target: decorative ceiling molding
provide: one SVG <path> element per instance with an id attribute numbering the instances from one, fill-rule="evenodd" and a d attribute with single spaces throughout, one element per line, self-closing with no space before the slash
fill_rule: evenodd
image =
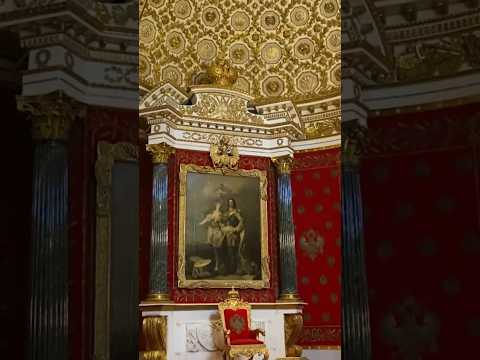
<path id="1" fill-rule="evenodd" d="M 241 155 L 252 155 L 272 157 L 292 154 L 296 151 L 320 148 L 340 144 L 340 96 L 332 99 L 295 106 L 293 102 L 288 100 L 276 103 L 256 106 L 250 104 L 252 97 L 236 90 L 203 85 L 194 86 L 188 95 L 171 84 L 165 84 L 155 88 L 143 97 L 140 104 L 140 117 L 145 119 L 150 129 L 148 140 L 149 144 L 166 143 L 174 147 L 208 152 L 211 143 L 217 141 L 219 136 L 226 135 L 232 137 Z"/>
<path id="2" fill-rule="evenodd" d="M 271 1 L 220 0 L 212 1 L 172 0 L 149 0 L 140 2 L 141 15 L 140 32 L 140 85 L 148 90 L 168 82 L 185 91 L 194 85 L 206 84 L 207 66 L 217 59 L 227 59 L 237 71 L 239 76 L 233 87 L 237 91 L 251 95 L 255 103 L 262 104 L 289 100 L 296 103 L 338 96 L 340 89 L 340 46 L 341 42 L 339 0 L 293 0 Z"/>
<path id="3" fill-rule="evenodd" d="M 93 105 L 133 109 L 138 109 L 138 5 L 136 1 L 120 4 L 108 4 L 91 0 L 54 0 L 46 3 L 30 0 L 18 1 L 8 0 L 0 4 L 0 26 L 18 34 L 21 40 L 21 46 L 28 51 L 28 67 L 22 74 L 22 93 L 26 96 L 41 95 L 56 91 L 61 91 L 80 102 Z"/>
<path id="4" fill-rule="evenodd" d="M 348 119 L 359 120 L 368 114 L 399 112 L 404 108 L 421 108 L 462 101 L 478 94 L 478 80 L 480 65 L 480 0 L 420 0 L 415 2 L 408 0 L 345 0 L 342 10 L 342 97 L 344 114 L 349 114 Z"/>

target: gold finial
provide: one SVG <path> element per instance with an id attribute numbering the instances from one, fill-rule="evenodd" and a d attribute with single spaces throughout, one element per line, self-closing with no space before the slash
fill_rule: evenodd
<path id="1" fill-rule="evenodd" d="M 236 81 L 238 77 L 238 73 L 230 64 L 227 60 L 219 57 L 217 60 L 208 67 L 207 72 L 211 82 L 212 82 L 212 85 L 217 85 L 223 87 L 231 87 Z"/>
<path id="2" fill-rule="evenodd" d="M 152 160 L 154 164 L 164 164 L 168 163 L 169 158 L 171 154 L 175 153 L 175 149 L 165 143 L 161 143 L 159 144 L 149 144 L 146 146 L 148 153 L 149 151 L 152 155 Z"/>
<path id="3" fill-rule="evenodd" d="M 289 155 L 285 156 L 274 158 L 272 160 L 277 169 L 278 173 L 283 174 L 290 174 L 291 172 L 292 167 L 293 163 L 293 160 Z"/>

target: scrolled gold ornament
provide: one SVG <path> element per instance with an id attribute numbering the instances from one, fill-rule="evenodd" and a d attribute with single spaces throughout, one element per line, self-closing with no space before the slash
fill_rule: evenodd
<path id="1" fill-rule="evenodd" d="M 210 153 L 211 158 L 215 168 L 226 168 L 234 170 L 238 169 L 238 163 L 240 158 L 237 146 L 232 143 L 232 139 L 226 136 L 222 136 L 217 143 L 211 144 Z"/>

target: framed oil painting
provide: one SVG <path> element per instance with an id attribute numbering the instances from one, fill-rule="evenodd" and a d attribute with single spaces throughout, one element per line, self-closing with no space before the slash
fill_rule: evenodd
<path id="1" fill-rule="evenodd" d="M 178 273 L 178 286 L 182 288 L 251 288 L 258 289 L 270 287 L 268 247 L 267 182 L 266 172 L 259 170 L 224 170 L 189 164 L 182 164 L 180 170 L 179 236 Z"/>

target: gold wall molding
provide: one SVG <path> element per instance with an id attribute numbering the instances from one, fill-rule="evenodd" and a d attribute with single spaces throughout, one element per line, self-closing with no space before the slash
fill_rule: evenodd
<path id="1" fill-rule="evenodd" d="M 95 176 L 97 184 L 96 193 L 96 244 L 95 248 L 96 252 L 95 265 L 95 301 L 94 305 L 95 309 L 94 336 L 94 353 L 96 359 L 109 360 L 110 356 L 110 253 L 111 240 L 112 172 L 115 161 L 134 161 L 138 159 L 138 151 L 135 145 L 128 143 L 120 143 L 112 144 L 104 141 L 100 141 L 97 146 L 97 159 L 95 165 Z"/>

